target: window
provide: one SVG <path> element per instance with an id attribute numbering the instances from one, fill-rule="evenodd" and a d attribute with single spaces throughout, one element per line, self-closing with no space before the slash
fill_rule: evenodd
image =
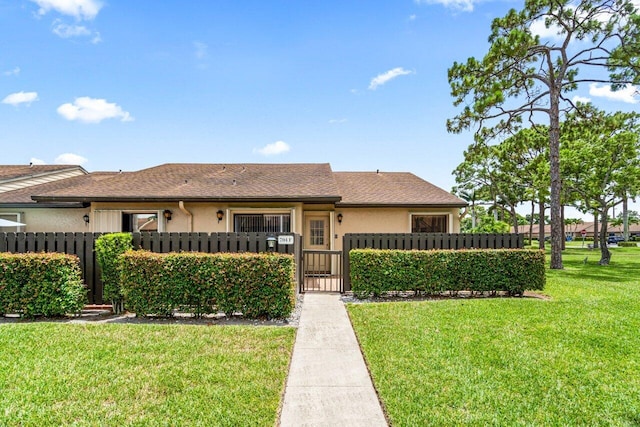
<path id="1" fill-rule="evenodd" d="M 310 245 L 324 245 L 324 236 L 325 222 L 322 218 L 317 220 L 310 220 Z"/>
<path id="2" fill-rule="evenodd" d="M 444 233 L 448 232 L 448 215 L 412 215 L 412 233 Z"/>
<path id="3" fill-rule="evenodd" d="M 21 214 L 19 213 L 0 213 L 0 219 L 2 219 L 14 222 L 18 222 L 18 223 L 22 222 L 21 219 Z M 19 227 L 0 227 L 0 232 L 12 232 L 19 231 L 21 230 L 21 226 L 17 226 Z"/>
<path id="4" fill-rule="evenodd" d="M 122 232 L 158 232 L 158 212 L 145 212 L 139 213 L 122 213 Z"/>
<path id="5" fill-rule="evenodd" d="M 273 233 L 286 232 L 290 232 L 290 214 L 234 214 L 234 232 L 268 232 Z"/>

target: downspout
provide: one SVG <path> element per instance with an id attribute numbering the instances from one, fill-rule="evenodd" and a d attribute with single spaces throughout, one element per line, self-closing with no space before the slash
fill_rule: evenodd
<path id="1" fill-rule="evenodd" d="M 181 211 L 187 215 L 188 219 L 188 232 L 192 232 L 193 230 L 193 217 L 192 213 L 185 208 L 184 203 L 183 201 L 179 201 L 179 207 Z"/>

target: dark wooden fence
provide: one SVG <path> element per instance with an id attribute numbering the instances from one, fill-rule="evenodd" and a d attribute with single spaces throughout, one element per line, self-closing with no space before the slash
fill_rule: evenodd
<path id="1" fill-rule="evenodd" d="M 75 255 L 79 258 L 84 280 L 88 290 L 88 303 L 93 304 L 101 304 L 105 302 L 102 298 L 103 291 L 99 268 L 95 257 L 94 242 L 103 233 L 89 233 L 57 232 L 43 233 L 21 232 L 0 232 L 0 252 L 22 253 L 31 252 L 57 252 Z M 232 253 L 245 252 L 257 253 L 268 251 L 267 237 L 272 236 L 278 238 L 278 234 L 254 233 L 133 233 L 133 248 L 162 253 L 188 251 L 195 251 L 209 253 L 228 252 Z M 302 256 L 301 252 L 302 244 L 301 236 L 293 235 L 294 244 L 281 244 L 275 243 L 275 252 L 281 253 L 294 254 L 297 265 Z M 296 272 L 298 284 L 301 280 L 301 271 Z M 282 233 L 290 236 L 290 233 Z"/>
<path id="2" fill-rule="evenodd" d="M 524 247 L 524 234 L 474 234 L 462 233 L 458 234 L 440 233 L 401 233 L 397 234 L 369 233 L 362 234 L 345 234 L 343 238 L 343 257 L 344 291 L 351 291 L 349 251 L 353 249 L 362 249 L 366 248 L 381 249 L 418 250 L 445 249 L 520 249 Z"/>

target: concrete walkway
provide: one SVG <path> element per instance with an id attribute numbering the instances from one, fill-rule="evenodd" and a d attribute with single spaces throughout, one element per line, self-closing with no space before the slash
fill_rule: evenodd
<path id="1" fill-rule="evenodd" d="M 298 426 L 387 426 L 387 424 L 346 311 L 339 294 L 309 293 L 305 295 L 286 388 L 280 420 L 281 427 Z"/>

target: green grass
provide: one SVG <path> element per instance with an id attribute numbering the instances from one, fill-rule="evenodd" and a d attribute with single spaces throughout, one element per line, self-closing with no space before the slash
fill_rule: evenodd
<path id="1" fill-rule="evenodd" d="M 180 425 L 201 426 L 274 425 L 284 386 L 295 333 L 294 328 L 278 327 L 221 327 L 166 325 L 112 325 L 41 323 L 0 324 L 0 426 L 130 426 L 176 426 Z"/>
<path id="2" fill-rule="evenodd" d="M 359 304 L 349 305 L 348 310 L 383 404 L 394 426 L 437 425 L 538 425 L 542 426 L 593 425 L 640 425 L 640 248 L 612 248 L 611 266 L 598 266 L 599 252 L 576 248 L 566 250 L 564 257 L 565 271 L 548 271 L 548 282 L 544 293 L 550 296 L 550 300 L 523 298 L 448 300 L 396 303 Z"/>

